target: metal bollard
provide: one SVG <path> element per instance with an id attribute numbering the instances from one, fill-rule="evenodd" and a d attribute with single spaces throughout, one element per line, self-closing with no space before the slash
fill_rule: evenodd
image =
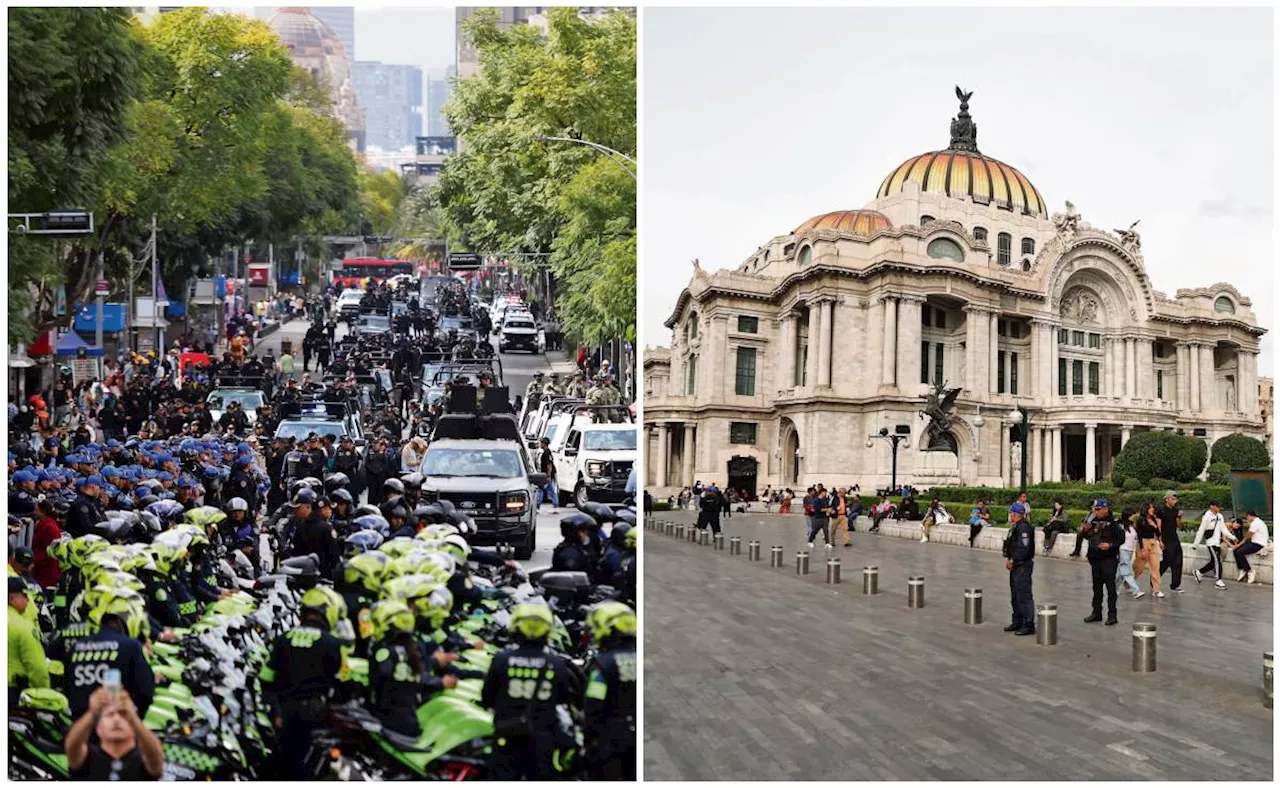
<path id="1" fill-rule="evenodd" d="M 751 540 L 748 545 L 748 561 L 761 561 L 761 546 L 760 542 L 756 540 Z"/>
<path id="2" fill-rule="evenodd" d="M 675 526 L 675 535 L 677 539 L 683 539 L 685 536 L 685 525 L 681 523 L 677 523 Z"/>
<path id="3" fill-rule="evenodd" d="M 1134 623 L 1132 633 L 1133 637 L 1132 652 L 1132 671 L 1141 673 L 1156 672 L 1157 666 L 1156 640 L 1157 626 L 1151 623 Z"/>
<path id="4" fill-rule="evenodd" d="M 776 546 L 771 546 L 771 568 L 780 568 L 783 564 L 783 547 L 775 545 Z"/>
<path id="5" fill-rule="evenodd" d="M 865 566 L 863 570 L 863 595 L 874 595 L 878 594 L 878 567 L 872 566 Z"/>
<path id="6" fill-rule="evenodd" d="M 698 543 L 704 539 L 703 544 L 709 544 L 709 531 L 697 528 L 696 526 L 691 526 L 687 531 L 688 536 L 690 543 Z"/>
<path id="7" fill-rule="evenodd" d="M 983 597 L 981 589 L 966 589 L 965 593 L 964 614 L 964 623 L 967 625 L 979 625 L 983 623 L 982 602 Z"/>
<path id="8" fill-rule="evenodd" d="M 709 546 L 711 543 L 711 532 L 708 530 L 701 530 L 699 533 L 699 544 L 703 546 Z"/>
<path id="9" fill-rule="evenodd" d="M 837 558 L 832 558 L 827 560 L 826 565 L 827 568 L 826 579 L 827 584 L 840 584 L 841 580 L 841 559 Z"/>
<path id="10" fill-rule="evenodd" d="M 797 575 L 807 575 L 810 571 L 810 557 L 808 551 L 796 551 L 796 571 Z"/>
<path id="11" fill-rule="evenodd" d="M 1057 608 L 1055 604 L 1037 605 L 1036 641 L 1038 645 L 1052 646 L 1057 644 Z"/>
<path id="12" fill-rule="evenodd" d="M 1264 652 L 1263 663 L 1263 703 L 1265 708 L 1273 708 L 1273 651 Z"/>
<path id="13" fill-rule="evenodd" d="M 718 551 L 723 551 L 725 548 L 725 537 L 723 533 L 718 533 L 713 536 L 714 549 Z"/>
<path id="14" fill-rule="evenodd" d="M 741 555 L 741 537 L 735 536 L 730 538 L 729 543 L 729 551 L 731 555 Z"/>
<path id="15" fill-rule="evenodd" d="M 908 607 L 911 609 L 916 609 L 924 607 L 925 602 L 924 587 L 924 576 L 911 576 L 908 581 Z"/>
<path id="16" fill-rule="evenodd" d="M 675 523 L 672 521 L 666 521 L 665 524 L 665 533 L 667 536 L 671 536 L 675 535 Z"/>

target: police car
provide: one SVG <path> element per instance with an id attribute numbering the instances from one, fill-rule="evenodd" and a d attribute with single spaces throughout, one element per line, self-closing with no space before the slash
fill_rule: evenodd
<path id="1" fill-rule="evenodd" d="M 501 324 L 499 344 L 499 351 L 504 352 L 515 349 L 527 350 L 534 353 L 539 352 L 538 328 L 532 316 L 526 312 L 508 312 Z"/>
<path id="2" fill-rule="evenodd" d="M 250 425 L 255 424 L 257 419 L 257 408 L 265 403 L 264 393 L 259 389 L 247 387 L 214 388 L 208 395 L 206 401 L 210 415 L 215 423 L 219 420 L 229 405 L 233 402 L 238 402 Z"/>

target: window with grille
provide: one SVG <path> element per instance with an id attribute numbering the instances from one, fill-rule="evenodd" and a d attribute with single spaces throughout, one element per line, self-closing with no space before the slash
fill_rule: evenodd
<path id="1" fill-rule="evenodd" d="M 973 235 L 976 240 L 985 242 L 989 236 L 986 228 L 978 226 L 973 228 Z"/>
<path id="2" fill-rule="evenodd" d="M 1010 382 L 1009 389 L 1011 394 L 1018 395 L 1018 353 L 1010 353 Z"/>
<path id="3" fill-rule="evenodd" d="M 1035 243 L 1034 239 L 1024 237 L 1021 240 L 1021 253 L 1024 255 L 1034 255 L 1035 251 Z"/>
<path id="4" fill-rule="evenodd" d="M 1058 329 L 1058 344 L 1069 344 L 1069 334 L 1068 330 L 1064 329 Z"/>
<path id="5" fill-rule="evenodd" d="M 696 354 L 689 357 L 686 381 L 686 395 L 694 395 L 696 390 L 696 383 L 698 358 Z"/>
<path id="6" fill-rule="evenodd" d="M 930 357 L 929 353 L 930 345 L 929 341 L 923 341 L 921 344 L 920 383 L 926 384 L 929 383 L 929 363 Z"/>
<path id="7" fill-rule="evenodd" d="M 1163 370 L 1156 370 L 1156 378 L 1157 398 L 1163 400 L 1163 377 L 1164 375 Z"/>
<path id="8" fill-rule="evenodd" d="M 1099 392 L 1099 379 L 1100 365 L 1096 362 L 1090 362 L 1088 370 L 1088 393 L 1096 396 Z"/>
<path id="9" fill-rule="evenodd" d="M 1079 331 L 1071 331 L 1071 345 L 1082 347 L 1085 345 L 1085 332 Z"/>
<path id="10" fill-rule="evenodd" d="M 1060 357 L 1058 371 L 1058 394 L 1064 397 L 1067 393 L 1067 360 Z"/>
<path id="11" fill-rule="evenodd" d="M 737 319 L 737 330 L 741 333 L 749 333 L 754 334 L 758 333 L 759 321 L 758 317 L 741 315 Z"/>
<path id="12" fill-rule="evenodd" d="M 748 422 L 731 422 L 729 439 L 731 444 L 739 444 L 754 445 L 756 442 L 757 424 Z"/>
<path id="13" fill-rule="evenodd" d="M 1007 233 L 998 233 L 997 256 L 997 262 L 1001 265 L 1008 265 L 1011 260 L 1011 235 Z"/>
<path id="14" fill-rule="evenodd" d="M 1100 335 L 1095 333 L 1088 333 L 1088 347 L 1092 349 L 1100 349 Z"/>
<path id="15" fill-rule="evenodd" d="M 1084 361 L 1075 359 L 1072 363 L 1072 395 L 1082 395 L 1084 388 Z"/>
<path id="16" fill-rule="evenodd" d="M 756 349 L 739 347 L 737 351 L 737 358 L 735 391 L 736 395 L 754 396 L 756 367 Z"/>
<path id="17" fill-rule="evenodd" d="M 945 346 L 941 343 L 935 343 L 934 348 L 934 384 L 941 383 L 944 379 L 944 356 Z"/>
<path id="18" fill-rule="evenodd" d="M 997 361 L 997 393 L 1004 394 L 1006 389 L 1005 383 L 1006 353 L 1003 351 L 999 351 Z"/>

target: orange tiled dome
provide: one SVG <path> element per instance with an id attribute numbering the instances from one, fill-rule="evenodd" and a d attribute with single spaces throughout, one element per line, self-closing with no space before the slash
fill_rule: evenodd
<path id="1" fill-rule="evenodd" d="M 1040 193 L 1023 174 L 1011 166 L 977 152 L 948 149 L 912 157 L 898 167 L 885 178 L 877 193 L 877 197 L 885 197 L 900 192 L 906 182 L 913 182 L 924 192 L 941 194 L 954 197 L 971 197 L 973 201 L 982 204 L 993 203 L 1000 207 L 1027 214 L 1049 217 Z"/>
<path id="2" fill-rule="evenodd" d="M 845 210 L 830 212 L 811 218 L 796 229 L 792 234 L 799 234 L 816 229 L 829 229 L 857 235 L 870 236 L 878 231 L 890 229 L 893 225 L 883 214 L 872 210 Z"/>

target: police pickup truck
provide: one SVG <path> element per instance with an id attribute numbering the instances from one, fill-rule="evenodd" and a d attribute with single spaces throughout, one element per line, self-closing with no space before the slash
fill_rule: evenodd
<path id="1" fill-rule="evenodd" d="M 469 385 L 452 388 L 449 412 L 439 418 L 419 471 L 423 475 L 422 495 L 428 501 L 446 500 L 472 517 L 478 532 L 468 539 L 478 544 L 511 543 L 518 559 L 530 559 L 536 546 L 536 517 L 537 489 L 546 479 L 528 463 L 514 418 L 507 410 L 508 391 L 504 388 L 487 388 L 483 404 L 477 402 L 477 390 Z"/>
<path id="2" fill-rule="evenodd" d="M 551 442 L 551 449 L 562 494 L 571 493 L 574 505 L 581 510 L 590 502 L 620 503 L 628 497 L 625 486 L 637 458 L 637 430 L 628 408 L 624 406 L 594 405 L 570 405 L 567 422 L 560 426 Z"/>

